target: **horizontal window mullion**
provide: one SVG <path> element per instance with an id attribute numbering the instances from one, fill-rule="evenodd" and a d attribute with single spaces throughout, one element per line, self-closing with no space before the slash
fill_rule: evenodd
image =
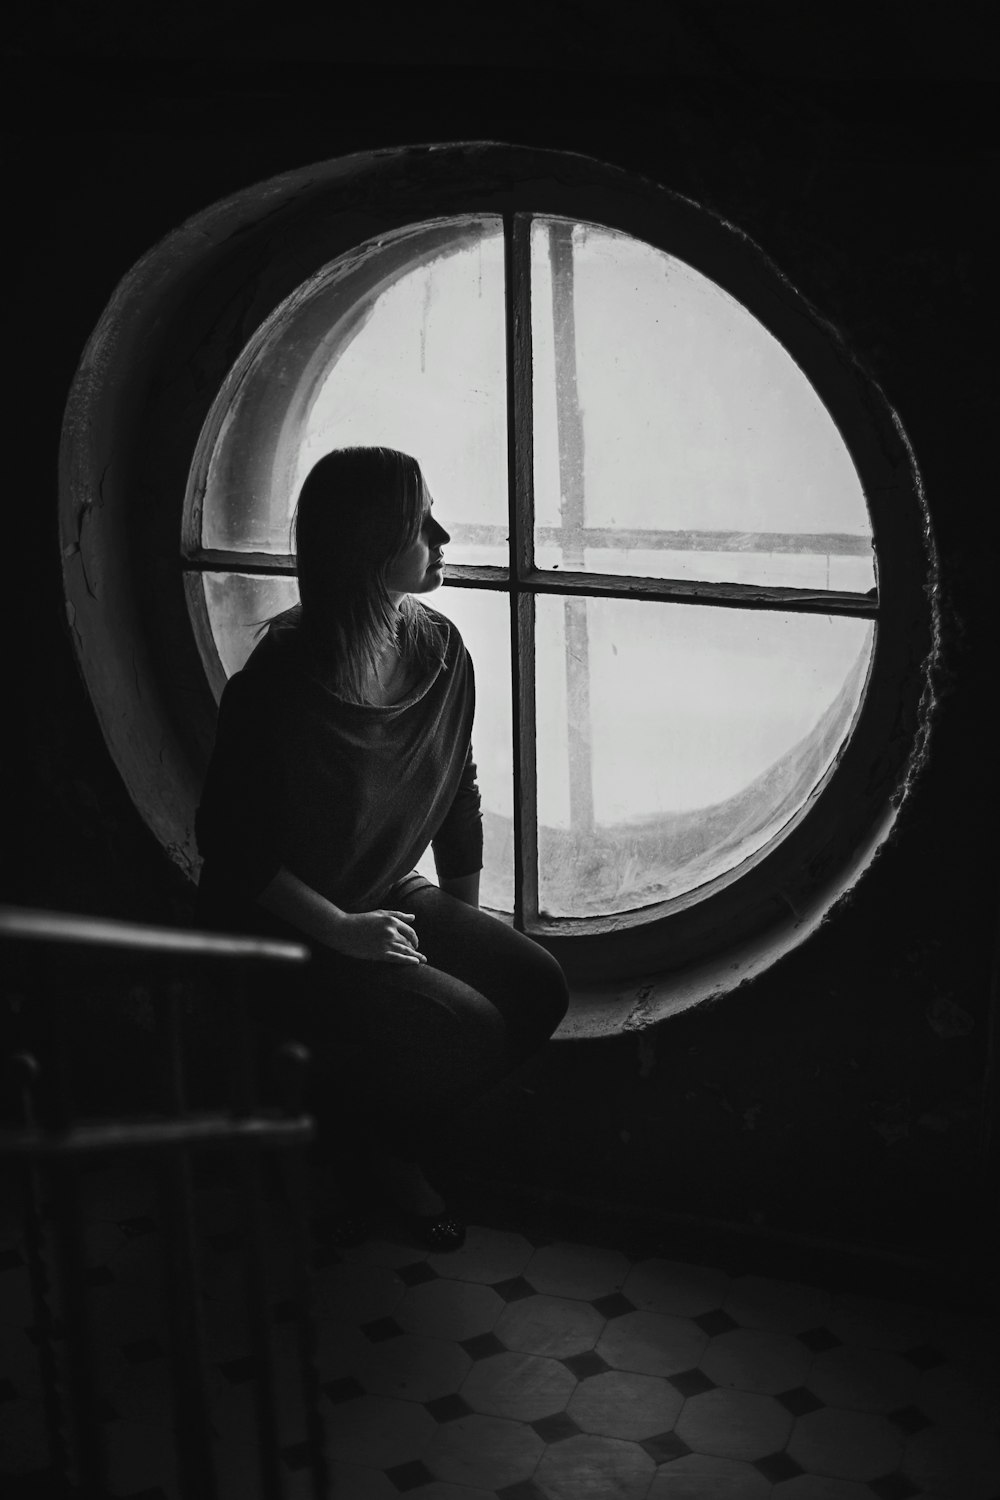
<path id="1" fill-rule="evenodd" d="M 573 528 L 540 524 L 537 528 L 538 545 L 558 545 L 570 536 L 575 546 L 591 550 L 640 551 L 700 551 L 745 554 L 792 554 L 816 556 L 870 556 L 873 547 L 870 537 L 845 533 L 740 532 L 731 530 L 678 530 L 585 526 Z M 498 523 L 450 522 L 453 540 L 470 545 L 505 545 L 507 540 L 506 530 Z"/>
<path id="2" fill-rule="evenodd" d="M 706 582 L 566 571 L 546 572 L 536 570 L 521 579 L 520 589 L 538 594 L 594 596 L 732 608 L 778 610 L 793 612 L 848 615 L 874 619 L 880 611 L 876 594 L 813 590 L 732 583 Z"/>
<path id="3" fill-rule="evenodd" d="M 297 568 L 295 556 L 290 554 L 197 548 L 183 554 L 181 560 L 184 570 L 196 572 L 234 572 L 252 576 L 276 576 L 295 575 Z"/>

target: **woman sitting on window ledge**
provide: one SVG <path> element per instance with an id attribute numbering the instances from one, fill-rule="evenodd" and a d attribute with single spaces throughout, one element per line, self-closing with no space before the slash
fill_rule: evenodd
<path id="1" fill-rule="evenodd" d="M 340 1166 L 342 1240 L 360 1237 L 372 1205 L 403 1215 L 433 1249 L 458 1247 L 465 1229 L 423 1175 L 418 1158 L 456 1116 L 550 1037 L 566 1011 L 567 989 L 560 967 L 542 947 L 477 908 L 483 827 L 471 743 L 475 686 L 470 658 L 455 626 L 419 598 L 441 586 L 446 532 L 434 518 L 419 464 L 407 455 L 382 447 L 334 450 L 316 463 L 302 487 L 295 518 L 300 605 L 273 620 L 245 666 L 227 683 L 196 830 L 204 862 L 200 891 L 200 914 L 214 927 L 308 939 L 313 953 L 303 999 L 290 1017 L 286 998 L 274 996 L 272 1017 L 308 1044 L 329 1088 L 317 1105 L 323 1136 Z M 433 848 L 439 888 L 413 869 L 429 843 Z"/>

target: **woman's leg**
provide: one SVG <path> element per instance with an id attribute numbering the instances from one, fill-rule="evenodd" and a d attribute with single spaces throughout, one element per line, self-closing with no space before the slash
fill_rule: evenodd
<path id="1" fill-rule="evenodd" d="M 559 966 L 544 949 L 499 921 L 448 896 L 429 884 L 407 892 L 405 909 L 413 911 L 421 949 L 429 962 L 421 966 L 365 962 L 315 947 L 306 991 L 292 1016 L 285 1006 L 282 1017 L 313 1050 L 316 1069 L 329 1074 L 333 1097 L 324 1101 L 330 1113 L 354 1121 L 374 1139 L 416 1142 L 485 1092 L 549 1039 L 565 1012 L 568 992 Z"/>

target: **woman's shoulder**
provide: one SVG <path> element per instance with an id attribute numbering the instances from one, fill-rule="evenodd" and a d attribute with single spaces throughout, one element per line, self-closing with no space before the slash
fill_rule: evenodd
<path id="1" fill-rule="evenodd" d="M 459 629 L 449 617 L 423 600 L 419 600 L 418 606 L 439 636 L 445 653 L 445 661 L 462 655 L 465 649 L 463 640 Z"/>

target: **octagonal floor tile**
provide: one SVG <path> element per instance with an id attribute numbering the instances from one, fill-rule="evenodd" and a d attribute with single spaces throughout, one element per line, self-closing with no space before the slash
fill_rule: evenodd
<path id="1" fill-rule="evenodd" d="M 907 1304 L 846 1294 L 837 1298 L 826 1320 L 826 1326 L 844 1342 L 877 1349 L 901 1351 L 917 1346 L 927 1341 L 934 1325 L 933 1315 L 927 1310 Z"/>
<path id="2" fill-rule="evenodd" d="M 491 1331 L 504 1305 L 497 1293 L 487 1286 L 438 1279 L 411 1287 L 393 1314 L 406 1331 L 445 1339 L 462 1340 Z"/>
<path id="3" fill-rule="evenodd" d="M 9 1478 L 33 1473 L 45 1467 L 49 1460 L 49 1445 L 42 1403 L 35 1399 L 17 1399 L 0 1402 L 0 1451 L 3 1473 Z"/>
<path id="4" fill-rule="evenodd" d="M 872 1491 L 869 1486 L 852 1481 L 830 1477 L 805 1474 L 775 1485 L 771 1493 L 772 1500 L 872 1500 Z"/>
<path id="5" fill-rule="evenodd" d="M 912 1404 L 920 1375 L 915 1367 L 891 1352 L 846 1345 L 816 1355 L 805 1383 L 827 1406 L 882 1413 Z"/>
<path id="6" fill-rule="evenodd" d="M 369 1341 L 353 1323 L 327 1317 L 318 1318 L 315 1328 L 317 1343 L 317 1362 L 321 1378 L 326 1380 L 352 1374 L 370 1346 Z"/>
<path id="7" fill-rule="evenodd" d="M 873 1480 L 896 1470 L 902 1453 L 902 1436 L 882 1417 L 871 1413 L 824 1408 L 798 1418 L 788 1445 L 788 1454 L 810 1473 L 860 1481 Z"/>
<path id="8" fill-rule="evenodd" d="M 757 1329 L 739 1328 L 717 1336 L 710 1341 L 700 1360 L 700 1367 L 717 1385 L 735 1387 L 742 1390 L 773 1395 L 801 1385 L 810 1366 L 811 1356 L 799 1340 L 792 1335 Z"/>
<path id="9" fill-rule="evenodd" d="M 547 1500 L 645 1500 L 655 1468 L 653 1460 L 637 1445 L 605 1437 L 585 1434 L 566 1440 L 547 1450 L 534 1475 L 534 1483 Z"/>
<path id="10" fill-rule="evenodd" d="M 793 1334 L 821 1325 L 825 1322 L 832 1301 L 830 1293 L 804 1284 L 778 1281 L 770 1278 L 750 1275 L 734 1278 L 723 1306 L 743 1327 Z"/>
<path id="11" fill-rule="evenodd" d="M 412 1460 L 420 1455 L 436 1428 L 434 1420 L 422 1406 L 413 1402 L 375 1395 L 366 1395 L 328 1408 L 325 1414 L 333 1452 L 339 1459 L 375 1468 L 386 1468 Z"/>
<path id="12" fill-rule="evenodd" d="M 24 1329 L 30 1327 L 34 1321 L 34 1312 L 28 1268 L 24 1264 L 0 1272 L 0 1323 Z"/>
<path id="13" fill-rule="evenodd" d="M 107 1471 L 108 1489 L 113 1494 L 122 1496 L 140 1493 L 144 1490 L 159 1488 L 168 1493 L 176 1493 L 177 1460 L 173 1434 L 167 1425 L 119 1420 L 106 1423 L 103 1428 L 107 1442 Z"/>
<path id="14" fill-rule="evenodd" d="M 619 1438 L 637 1442 L 672 1429 L 683 1406 L 682 1395 L 663 1380 L 652 1376 L 627 1371 L 610 1371 L 587 1378 L 580 1383 L 568 1403 L 566 1411 L 586 1433 Z"/>
<path id="15" fill-rule="evenodd" d="M 676 1424 L 676 1432 L 696 1453 L 754 1461 L 783 1448 L 792 1429 L 792 1416 L 770 1396 L 747 1392 L 720 1388 L 689 1398 Z"/>
<path id="16" fill-rule="evenodd" d="M 492 1355 L 474 1364 L 461 1388 L 461 1395 L 477 1412 L 529 1422 L 564 1411 L 577 1382 L 573 1374 L 557 1359 L 514 1351 Z"/>
<path id="17" fill-rule="evenodd" d="M 696 1366 L 709 1343 L 708 1335 L 690 1319 L 648 1311 L 637 1311 L 610 1320 L 597 1343 L 597 1352 L 615 1369 L 660 1376 L 675 1374 Z"/>
<path id="18" fill-rule="evenodd" d="M 749 1464 L 739 1460 L 696 1454 L 692 1454 L 663 1466 L 654 1478 L 647 1500 L 767 1500 L 771 1493 L 771 1483 Z"/>
<path id="19" fill-rule="evenodd" d="M 593 1349 L 606 1321 L 589 1302 L 539 1294 L 518 1300 L 506 1306 L 497 1321 L 494 1332 L 508 1348 L 535 1354 L 563 1358 Z"/>
<path id="20" fill-rule="evenodd" d="M 538 1292 L 550 1295 L 591 1300 L 620 1290 L 630 1270 L 630 1263 L 624 1255 L 617 1251 L 559 1242 L 536 1249 L 522 1274 Z"/>
<path id="21" fill-rule="evenodd" d="M 314 1305 L 318 1317 L 331 1317 L 364 1323 L 393 1313 L 403 1298 L 406 1288 L 390 1268 L 373 1265 L 342 1263 L 322 1268 L 314 1273 L 313 1286 Z"/>
<path id="22" fill-rule="evenodd" d="M 991 1500 L 1000 1490 L 1000 1446 L 993 1435 L 956 1427 L 931 1427 L 907 1440 L 901 1470 L 912 1482 L 920 1485 L 939 1500 Z"/>
<path id="23" fill-rule="evenodd" d="M 402 1334 L 366 1348 L 352 1371 L 369 1392 L 423 1402 L 456 1392 L 471 1367 L 471 1359 L 458 1345 L 449 1340 L 413 1334 Z"/>
<path id="24" fill-rule="evenodd" d="M 0 1337 L 0 1381 L 7 1380 L 20 1397 L 33 1397 L 40 1394 L 42 1385 L 38 1359 L 38 1351 L 24 1329 L 5 1326 Z M 125 1365 L 123 1359 L 118 1367 Z"/>
<path id="25" fill-rule="evenodd" d="M 534 1253 L 534 1248 L 523 1235 L 469 1225 L 464 1245 L 456 1251 L 427 1255 L 427 1261 L 441 1277 L 485 1284 L 493 1284 L 521 1275 Z"/>
<path id="26" fill-rule="evenodd" d="M 445 1481 L 435 1481 L 406 1492 L 407 1500 L 495 1500 L 495 1492 L 461 1485 L 455 1485 Z"/>
<path id="27" fill-rule="evenodd" d="M 435 1432 L 421 1454 L 424 1461 L 438 1479 L 455 1484 L 494 1491 L 528 1478 L 533 1472 L 545 1448 L 543 1441 L 529 1426 L 505 1418 L 476 1414 L 442 1424 Z"/>
<path id="28" fill-rule="evenodd" d="M 976 1377 L 950 1364 L 943 1365 L 926 1371 L 919 1376 L 914 1401 L 932 1422 L 945 1426 L 968 1427 L 992 1433 L 1000 1432 L 1000 1384 L 997 1380 L 996 1351 L 994 1351 L 992 1368 L 989 1373 Z"/>
<path id="29" fill-rule="evenodd" d="M 380 1470 L 335 1460 L 330 1463 L 330 1475 L 333 1498 L 342 1496 L 346 1500 L 380 1500 L 398 1500 L 398 1491 Z M 306 1475 L 306 1493 L 308 1494 L 312 1476 Z"/>
<path id="30" fill-rule="evenodd" d="M 412 1245 L 386 1238 L 367 1238 L 361 1245 L 338 1249 L 337 1254 L 344 1262 L 354 1264 L 370 1264 L 392 1269 L 396 1269 L 409 1265 L 422 1258 L 421 1252 Z"/>
<path id="31" fill-rule="evenodd" d="M 622 1290 L 638 1309 L 691 1318 L 721 1307 L 729 1286 L 729 1275 L 719 1270 L 656 1258 L 649 1258 L 635 1265 L 625 1280 Z"/>
<path id="32" fill-rule="evenodd" d="M 127 1242 L 126 1237 L 118 1224 L 107 1221 L 99 1221 L 84 1225 L 83 1246 L 85 1264 L 90 1267 L 105 1265 Z"/>

